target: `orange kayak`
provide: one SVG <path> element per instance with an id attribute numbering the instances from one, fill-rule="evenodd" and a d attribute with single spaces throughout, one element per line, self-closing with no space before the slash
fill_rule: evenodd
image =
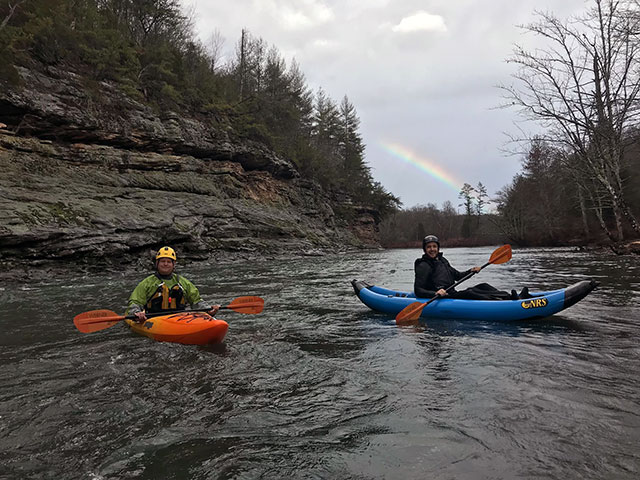
<path id="1" fill-rule="evenodd" d="M 133 332 L 152 338 L 157 341 L 196 345 L 203 345 L 222 342 L 229 326 L 225 321 L 216 319 L 203 312 L 190 312 L 186 311 L 162 316 L 158 316 L 147 319 L 144 323 L 138 323 L 128 319 L 125 320 Z"/>

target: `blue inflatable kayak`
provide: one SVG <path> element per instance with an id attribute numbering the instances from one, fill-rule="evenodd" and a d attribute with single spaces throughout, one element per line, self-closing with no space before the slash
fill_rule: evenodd
<path id="1" fill-rule="evenodd" d="M 593 280 L 584 280 L 562 289 L 538 292 L 531 292 L 532 298 L 513 300 L 470 300 L 446 298 L 439 299 L 432 302 L 422 310 L 421 318 L 467 321 L 471 320 L 507 322 L 546 317 L 559 312 L 573 305 L 582 299 L 596 287 L 597 283 Z M 370 285 L 363 281 L 353 280 L 352 285 L 356 294 L 363 303 L 373 310 L 389 314 L 394 316 L 410 304 L 419 301 L 426 302 L 430 299 L 417 299 L 413 293 L 392 290 L 377 286 Z"/>

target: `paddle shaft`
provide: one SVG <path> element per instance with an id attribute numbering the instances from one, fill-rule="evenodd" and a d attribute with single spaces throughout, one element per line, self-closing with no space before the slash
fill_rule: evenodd
<path id="1" fill-rule="evenodd" d="M 129 315 L 127 316 L 117 316 L 105 317 L 101 318 L 99 317 L 94 320 L 84 320 L 82 324 L 89 324 L 102 323 L 115 322 L 127 319 L 132 320 L 138 319 L 135 315 Z M 212 309 L 210 308 L 206 309 L 184 310 L 166 310 L 161 312 L 153 313 L 148 313 L 146 318 L 153 318 L 153 317 L 169 315 L 176 313 L 201 312 L 208 312 Z M 221 309 L 225 309 L 230 307 L 221 307 Z"/>

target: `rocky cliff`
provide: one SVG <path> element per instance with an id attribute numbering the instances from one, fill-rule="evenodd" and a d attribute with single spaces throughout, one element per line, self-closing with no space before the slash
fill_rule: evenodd
<path id="1" fill-rule="evenodd" d="M 90 84 L 72 73 L 51 69 L 44 73 L 21 69 L 22 86 L 0 85 L 0 191 L 0 255 L 5 271 L 20 265 L 49 265 L 53 263 L 132 263 L 163 244 L 173 244 L 184 258 L 201 259 L 227 252 L 310 253 L 328 249 L 377 246 L 377 211 L 323 190 L 320 186 L 300 176 L 292 163 L 257 143 L 238 138 L 223 117 L 205 112 L 192 119 L 173 113 L 161 114 L 131 99 L 108 83 Z"/>

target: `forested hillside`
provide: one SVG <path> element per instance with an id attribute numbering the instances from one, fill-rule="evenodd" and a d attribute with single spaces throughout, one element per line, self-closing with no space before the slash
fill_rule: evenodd
<path id="1" fill-rule="evenodd" d="M 239 32 L 235 58 L 225 63 L 220 62 L 219 44 L 213 40 L 207 47 L 195 37 L 192 26 L 193 20 L 184 13 L 179 0 L 16 0 L 0 3 L 0 80 L 15 86 L 22 82 L 16 67 L 27 67 L 31 69 L 62 68 L 82 76 L 88 92 L 97 91 L 97 82 L 112 82 L 133 99 L 152 106 L 157 111 L 172 111 L 227 122 L 230 129 L 241 137 L 260 142 L 294 163 L 303 176 L 317 181 L 327 189 L 342 192 L 377 210 L 383 215 L 398 208 L 399 200 L 373 179 L 365 160 L 365 146 L 359 132 L 359 119 L 355 107 L 346 96 L 338 103 L 321 91 L 311 92 L 300 67 L 293 61 L 288 65 L 276 47 L 246 31 Z"/>
<path id="2" fill-rule="evenodd" d="M 172 244 L 186 261 L 234 259 L 257 255 L 313 255 L 356 248 L 380 248 L 378 226 L 382 217 L 398 208 L 400 201 L 372 178 L 367 162 L 356 109 L 346 96 L 337 103 L 321 90 L 311 93 L 300 67 L 293 60 L 289 65 L 276 48 L 242 30 L 232 60 L 221 62 L 214 44 L 206 47 L 193 35 L 192 20 L 184 13 L 178 0 L 19 0 L 0 3 L 0 170 L 0 214 L 4 220 L 0 228 L 0 277 L 22 278 L 67 268 L 137 267 L 162 245 Z"/>

